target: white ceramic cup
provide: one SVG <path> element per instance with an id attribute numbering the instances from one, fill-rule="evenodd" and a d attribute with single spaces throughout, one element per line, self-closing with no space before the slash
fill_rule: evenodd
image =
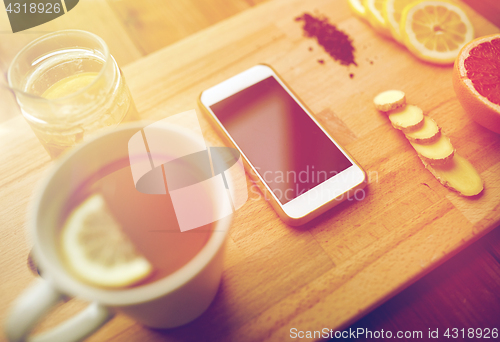
<path id="1" fill-rule="evenodd" d="M 36 194 L 29 212 L 29 226 L 34 242 L 33 252 L 34 258 L 44 277 L 39 279 L 17 299 L 7 319 L 5 332 L 10 341 L 78 341 L 89 335 L 109 320 L 115 312 L 121 312 L 131 317 L 143 325 L 156 328 L 169 328 L 186 324 L 201 315 L 208 307 L 215 296 L 221 279 L 223 246 L 226 239 L 231 220 L 231 215 L 215 222 L 214 230 L 207 243 L 197 255 L 180 269 L 160 280 L 140 286 L 119 290 L 112 290 L 94 287 L 79 280 L 70 274 L 63 266 L 57 251 L 56 240 L 58 222 L 65 202 L 81 182 L 111 161 L 128 156 L 127 143 L 132 136 L 146 125 L 143 123 L 133 123 L 99 136 L 77 147 L 58 160 Z M 82 298 L 90 302 L 89 307 L 50 331 L 34 336 L 28 335 L 40 319 L 56 304 L 66 296 Z M 167 126 L 160 128 L 180 145 L 172 145 L 173 152 L 181 146 L 198 146 L 204 143 L 195 135 L 179 126 Z"/>

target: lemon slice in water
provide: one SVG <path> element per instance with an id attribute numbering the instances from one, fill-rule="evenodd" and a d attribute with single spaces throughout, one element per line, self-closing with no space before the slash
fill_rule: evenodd
<path id="1" fill-rule="evenodd" d="M 107 287 L 122 287 L 134 284 L 148 276 L 152 272 L 152 267 L 148 260 L 139 254 L 132 243 L 122 231 L 120 226 L 107 207 L 106 203 L 101 195 L 93 195 L 87 199 L 72 212 L 66 221 L 61 234 L 61 248 L 64 259 L 71 270 L 81 279 L 93 285 Z"/>
<path id="2" fill-rule="evenodd" d="M 44 92 L 41 96 L 47 99 L 52 99 L 61 98 L 75 93 L 92 83 L 98 76 L 98 72 L 84 72 L 86 73 L 77 74 L 64 78 L 55 83 Z"/>

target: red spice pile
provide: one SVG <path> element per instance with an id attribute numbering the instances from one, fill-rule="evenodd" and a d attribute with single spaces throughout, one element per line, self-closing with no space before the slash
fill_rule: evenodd
<path id="1" fill-rule="evenodd" d="M 305 12 L 303 15 L 294 19 L 297 21 L 304 21 L 303 29 L 307 37 L 315 37 L 319 43 L 331 57 L 338 61 L 343 65 L 348 65 L 352 64 L 357 65 L 354 59 L 354 48 L 352 44 L 352 41 L 348 35 L 342 31 L 337 29 L 336 26 L 329 23 L 327 18 L 317 18 Z"/>

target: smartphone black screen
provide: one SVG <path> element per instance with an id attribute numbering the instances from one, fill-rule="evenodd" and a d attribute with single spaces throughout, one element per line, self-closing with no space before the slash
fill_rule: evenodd
<path id="1" fill-rule="evenodd" d="M 352 164 L 330 139 L 278 82 L 275 78 L 271 76 L 211 106 L 211 109 L 248 159 L 256 168 L 259 173 L 283 205 L 351 166 Z"/>

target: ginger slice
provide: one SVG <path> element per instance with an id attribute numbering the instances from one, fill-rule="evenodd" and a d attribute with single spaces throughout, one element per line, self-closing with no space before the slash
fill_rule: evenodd
<path id="1" fill-rule="evenodd" d="M 423 159 L 422 161 L 427 169 L 446 187 L 456 191 L 464 196 L 474 196 L 480 194 L 484 188 L 483 181 L 473 165 L 466 159 L 457 154 L 454 154 L 453 158 L 443 165 L 429 165 Z"/>
<path id="2" fill-rule="evenodd" d="M 452 158 L 454 154 L 455 150 L 451 143 L 450 139 L 444 135 L 442 133 L 438 139 L 435 143 L 425 145 L 411 142 L 410 143 L 414 148 L 421 158 L 425 160 L 428 163 L 435 165 L 440 164 L 444 164 Z"/>
<path id="3" fill-rule="evenodd" d="M 406 105 L 405 107 L 399 108 L 390 112 L 388 116 L 394 128 L 401 130 L 406 133 L 414 131 L 420 129 L 424 123 L 424 117 L 422 109 L 416 106 L 412 105 Z"/>
<path id="4" fill-rule="evenodd" d="M 438 140 L 440 133 L 440 129 L 434 120 L 425 116 L 423 126 L 419 129 L 415 131 L 406 133 L 405 135 L 409 141 L 420 144 L 430 144 Z"/>
<path id="5" fill-rule="evenodd" d="M 405 105 L 406 103 L 405 92 L 398 90 L 389 90 L 381 93 L 376 96 L 373 101 L 377 110 L 384 112 L 388 112 L 389 111 Z"/>

